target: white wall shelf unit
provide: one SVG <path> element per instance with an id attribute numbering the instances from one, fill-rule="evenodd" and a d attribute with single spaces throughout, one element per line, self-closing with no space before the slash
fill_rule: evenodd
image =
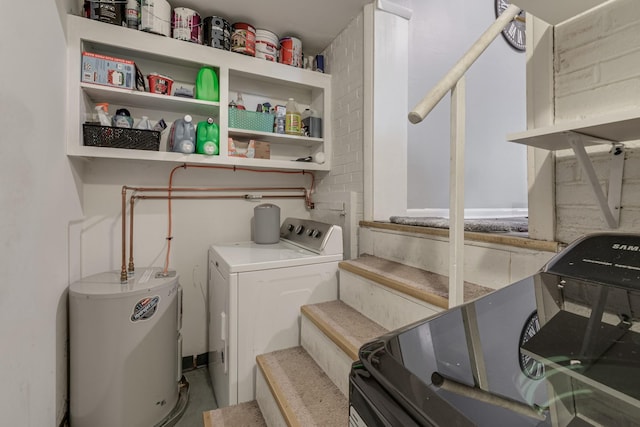
<path id="1" fill-rule="evenodd" d="M 620 208 L 624 162 L 624 142 L 636 140 L 640 140 L 640 109 L 632 109 L 613 114 L 558 124 L 546 127 L 508 135 L 509 141 L 549 150 L 572 149 L 590 184 L 607 225 L 611 228 L 618 228 L 619 222 Z M 609 190 L 605 195 L 598 180 L 594 167 L 584 147 L 598 144 L 612 144 L 610 163 Z"/>
<path id="2" fill-rule="evenodd" d="M 640 140 L 640 109 L 632 109 L 613 114 L 557 124 L 545 127 L 507 135 L 507 141 L 519 143 L 552 151 L 571 148 L 566 133 L 578 133 L 584 136 L 586 146 L 612 142 L 622 142 L 636 140 Z"/>
<path id="3" fill-rule="evenodd" d="M 153 34 L 120 27 L 68 14 L 67 36 L 68 50 L 68 120 L 67 155 L 72 157 L 98 159 L 124 159 L 148 161 L 234 165 L 263 168 L 329 171 L 331 166 L 331 75 L 320 73 Z M 196 123 L 212 117 L 220 127 L 220 154 L 215 156 L 166 152 L 166 143 L 169 127 L 163 133 L 159 151 L 154 151 L 84 146 L 82 124 L 91 119 L 96 103 L 109 103 L 109 111 L 112 115 L 118 108 L 127 108 L 136 121 L 144 115 L 155 121 L 163 118 L 169 126 L 175 120 L 189 113 Z M 219 103 L 111 87 L 81 82 L 82 54 L 85 51 L 134 61 L 145 77 L 152 72 L 172 77 L 175 85 L 194 85 L 199 69 L 203 66 L 213 67 L 218 74 L 220 98 Z M 312 138 L 232 128 L 228 127 L 228 104 L 241 92 L 248 110 L 253 110 L 258 103 L 268 102 L 272 105 L 284 105 L 289 98 L 294 98 L 301 109 L 312 108 L 323 116 L 323 138 Z M 271 159 L 251 159 L 229 156 L 227 141 L 229 137 L 242 140 L 254 139 L 270 143 Z M 312 156 L 324 152 L 325 163 L 301 162 L 296 159 Z"/>

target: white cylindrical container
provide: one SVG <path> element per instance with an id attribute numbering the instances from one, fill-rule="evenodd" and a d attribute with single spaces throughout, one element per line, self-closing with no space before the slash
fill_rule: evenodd
<path id="1" fill-rule="evenodd" d="M 262 29 L 256 29 L 256 38 L 255 42 L 256 50 L 255 57 L 263 59 L 273 62 L 278 62 L 279 43 L 279 39 L 277 35 L 270 31 Z"/>
<path id="2" fill-rule="evenodd" d="M 278 243 L 280 236 L 280 208 L 276 205 L 267 203 L 259 205 L 254 208 L 254 242 L 260 244 L 271 244 Z"/>
<path id="3" fill-rule="evenodd" d="M 179 294 L 181 292 L 177 276 L 156 278 L 159 268 L 140 269 L 128 284 L 120 285 L 120 271 L 100 273 L 73 283 L 69 288 L 70 391 L 70 424 L 76 427 L 151 426 L 157 424 L 170 414 L 178 402 L 181 371 L 180 321 Z"/>

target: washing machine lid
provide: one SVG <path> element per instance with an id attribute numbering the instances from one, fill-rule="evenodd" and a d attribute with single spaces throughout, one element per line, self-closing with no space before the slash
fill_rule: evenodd
<path id="1" fill-rule="evenodd" d="M 210 247 L 213 256 L 223 267 L 227 271 L 232 273 L 298 266 L 328 262 L 342 261 L 342 254 L 321 255 L 282 240 L 274 244 L 257 244 L 252 241 L 215 244 Z"/>
<path id="2" fill-rule="evenodd" d="M 162 268 L 156 267 L 138 268 L 134 276 L 130 277 L 127 284 L 121 284 L 120 279 L 120 271 L 110 271 L 100 273 L 86 277 L 70 285 L 69 290 L 70 295 L 75 296 L 80 295 L 90 297 L 117 297 L 128 296 L 147 293 L 151 290 L 156 290 L 161 287 L 177 286 L 178 282 L 178 276 L 174 274 L 169 277 L 162 277 L 157 274 L 162 272 Z"/>

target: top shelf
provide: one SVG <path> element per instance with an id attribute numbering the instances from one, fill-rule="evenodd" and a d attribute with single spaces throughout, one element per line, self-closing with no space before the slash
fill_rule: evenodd
<path id="1" fill-rule="evenodd" d="M 189 67 L 198 67 L 202 65 L 211 65 L 230 69 L 233 73 L 245 75 L 251 78 L 267 81 L 280 81 L 287 86 L 298 86 L 306 88 L 324 88 L 330 85 L 331 77 L 327 74 L 260 59 L 250 56 L 175 39 L 169 37 L 112 25 L 74 15 L 67 15 L 68 27 L 74 35 L 82 39 L 85 46 L 94 45 L 101 47 L 107 46 L 127 59 L 131 57 L 138 59 L 145 58 L 157 61 L 161 59 L 172 64 Z"/>
<path id="2" fill-rule="evenodd" d="M 507 135 L 507 141 L 519 143 L 552 151 L 571 148 L 566 134 L 573 132 L 588 137 L 584 139 L 585 145 L 594 145 L 609 142 L 622 142 L 640 139 L 640 109 L 633 109 L 610 115 L 557 124 L 547 127 Z"/>
<path id="3" fill-rule="evenodd" d="M 557 25 L 591 9 L 609 1 L 610 0 L 512 0 L 512 3 L 529 13 L 539 18 L 552 25 Z"/>

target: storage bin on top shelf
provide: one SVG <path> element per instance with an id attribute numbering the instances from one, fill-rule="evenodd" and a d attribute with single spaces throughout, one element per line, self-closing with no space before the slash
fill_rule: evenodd
<path id="1" fill-rule="evenodd" d="M 265 132 L 273 132 L 274 114 L 262 112 L 249 111 L 235 108 L 229 108 L 229 127 L 233 128 Z"/>

